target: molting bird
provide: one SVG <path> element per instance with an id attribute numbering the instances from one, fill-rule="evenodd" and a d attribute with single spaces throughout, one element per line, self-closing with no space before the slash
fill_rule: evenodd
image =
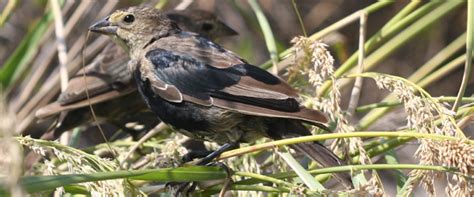
<path id="1" fill-rule="evenodd" d="M 206 38 L 194 33 L 183 31 L 171 20 L 156 9 L 144 7 L 129 7 L 131 8 L 118 10 L 90 27 L 91 31 L 112 36 L 118 42 L 127 47 L 130 55 L 129 67 L 136 82 L 139 91 L 148 106 L 161 120 L 183 134 L 195 139 L 213 141 L 223 145 L 216 153 L 220 153 L 241 143 L 254 142 L 257 138 L 266 137 L 273 139 L 279 139 L 310 135 L 309 130 L 302 124 L 305 122 L 324 128 L 327 121 L 325 115 L 315 110 L 309 109 L 301 105 L 298 100 L 298 93 L 284 81 L 264 70 L 250 64 L 232 52 L 225 49 Z M 295 150 L 304 153 L 309 157 L 324 166 L 334 166 L 343 165 L 342 161 L 331 151 L 317 142 L 310 142 L 289 145 Z M 348 173 L 335 173 L 334 177 L 347 187 L 351 187 L 351 180 Z"/>

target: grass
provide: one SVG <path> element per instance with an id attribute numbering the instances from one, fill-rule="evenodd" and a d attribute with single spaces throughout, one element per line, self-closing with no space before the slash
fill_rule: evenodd
<path id="1" fill-rule="evenodd" d="M 335 132 L 274 141 L 262 139 L 256 143 L 223 153 L 217 160 L 227 164 L 234 171 L 229 175 L 233 182 L 228 189 L 241 196 L 258 194 L 279 195 L 301 194 L 312 195 L 335 194 L 340 195 L 363 194 L 377 195 L 386 192 L 377 172 L 388 170 L 396 175 L 397 196 L 413 195 L 414 188 L 422 186 L 428 194 L 442 195 L 434 192 L 435 184 L 440 180 L 432 178 L 443 173 L 449 181 L 439 190 L 455 196 L 467 195 L 472 187 L 472 154 L 474 150 L 474 142 L 460 124 L 465 120 L 472 120 L 474 99 L 465 94 L 469 79 L 472 75 L 473 8 L 472 1 L 425 2 L 414 0 L 406 3 L 371 34 L 366 35 L 367 40 L 362 46 L 365 52 L 364 68 L 355 68 L 358 61 L 358 50 L 354 52 L 336 68 L 333 62 L 329 61 L 324 65 L 319 61 L 332 59 L 332 55 L 317 50 L 326 50 L 319 40 L 357 23 L 362 13 L 367 15 L 367 21 L 381 20 L 374 15 L 393 8 L 394 1 L 379 1 L 346 16 L 305 37 L 298 37 L 305 44 L 290 46 L 279 54 L 276 41 L 280 41 L 274 17 L 268 13 L 269 5 L 259 1 L 249 0 L 249 8 L 234 2 L 230 4 L 236 12 L 242 15 L 242 20 L 251 20 L 249 30 L 257 35 L 263 34 L 265 49 L 270 53 L 270 60 L 260 66 L 286 77 L 287 71 L 306 83 L 291 84 L 301 90 L 306 105 L 323 111 L 330 116 Z M 49 195 L 60 189 L 69 194 L 116 194 L 145 195 L 151 191 L 166 192 L 157 182 L 184 181 L 211 182 L 199 186 L 196 195 L 203 196 L 218 194 L 226 184 L 222 182 L 228 175 L 224 169 L 217 167 L 176 166 L 181 165 L 179 159 L 184 151 L 173 132 L 160 132 L 157 136 L 139 145 L 141 154 L 137 152 L 127 155 L 128 149 L 138 144 L 130 139 L 121 139 L 105 144 L 95 144 L 86 148 L 71 147 L 54 142 L 33 139 L 26 137 L 13 137 L 25 148 L 41 155 L 45 159 L 20 178 L 17 184 L 27 193 Z M 1 93 L 7 96 L 7 105 L 12 105 L 15 92 L 22 92 L 22 81 L 37 68 L 28 66 L 33 62 L 41 61 L 40 48 L 57 38 L 47 33 L 52 27 L 52 21 L 58 17 L 46 9 L 41 18 L 29 25 L 27 33 L 7 58 L 0 68 Z M 395 76 L 372 70 L 384 67 L 387 59 L 396 58 L 397 50 L 402 50 L 411 42 L 424 42 L 416 39 L 436 30 L 434 26 L 457 12 L 467 12 L 466 33 L 462 33 L 442 47 L 406 77 Z M 349 87 L 347 82 L 358 77 L 373 79 L 378 88 L 390 92 L 388 96 L 372 104 L 355 106 L 355 115 L 362 118 L 357 122 L 349 121 L 346 112 L 341 106 L 341 90 Z M 285 149 L 286 145 L 310 141 L 333 142 L 333 148 L 342 158 L 346 157 L 349 165 L 321 168 L 315 164 L 301 159 Z M 464 64 L 463 78 L 459 86 L 453 85 L 458 91 L 457 95 L 432 96 L 426 89 Z M 407 122 L 406 128 L 377 131 L 369 128 L 395 108 L 404 108 L 406 117 L 400 117 Z M 345 190 L 332 186 L 330 174 L 337 172 L 350 172 L 358 187 L 352 190 Z M 401 163 L 399 148 L 416 143 L 416 164 Z M 0 15 L 0 27 L 5 26 L 18 8 L 18 2 L 10 0 Z M 296 9 L 301 2 L 294 0 L 288 4 L 291 12 L 295 14 L 295 21 L 306 35 L 304 11 Z M 15 186 L 0 178 L 0 194 L 17 194 Z M 257 51 L 247 45 L 237 52 L 253 55 Z M 27 105 L 17 105 L 22 114 L 32 114 L 34 109 L 26 110 Z M 35 84 L 26 95 L 34 95 L 41 85 Z M 37 105 L 49 103 L 54 96 L 38 100 Z M 172 1 L 161 1 L 157 6 L 165 9 Z M 120 167 L 118 162 L 126 155 L 126 165 Z M 94 51 L 100 51 L 100 38 L 91 38 L 99 43 Z M 90 23 L 92 19 L 84 15 L 83 22 Z M 376 91 L 362 89 L 361 95 Z M 281 65 L 290 60 L 290 69 Z M 110 158 L 112 152 L 118 153 L 117 157 Z M 20 124 L 26 118 L 18 116 Z M 8 177 L 8 170 L 0 174 Z M 314 82 L 323 79 L 321 85 Z M 0 116 L 0 124 L 6 116 Z M 0 163 L 0 168 L 9 163 Z M 66 37 L 75 35 L 70 32 Z M 80 58 L 75 56 L 66 59 Z"/>

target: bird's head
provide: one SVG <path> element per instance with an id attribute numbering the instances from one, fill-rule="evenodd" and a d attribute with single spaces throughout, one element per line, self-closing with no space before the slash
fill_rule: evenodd
<path id="1" fill-rule="evenodd" d="M 133 52 L 136 49 L 141 49 L 151 42 L 162 37 L 164 37 L 176 32 L 180 31 L 179 27 L 166 16 L 156 9 L 148 7 L 129 7 L 131 8 L 121 9 L 114 12 L 105 18 L 97 22 L 89 28 L 90 31 L 113 36 L 114 40 L 119 42 L 120 44 Z"/>
<path id="2" fill-rule="evenodd" d="M 223 22 L 217 16 L 210 12 L 196 9 L 187 9 L 185 10 L 175 10 L 167 11 L 166 14 L 169 18 L 177 23 L 183 30 L 197 33 L 210 39 L 215 40 L 221 37 L 238 35 L 238 33 Z"/>

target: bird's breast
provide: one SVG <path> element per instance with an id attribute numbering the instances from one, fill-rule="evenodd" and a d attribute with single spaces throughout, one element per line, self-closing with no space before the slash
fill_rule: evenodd
<path id="1" fill-rule="evenodd" d="M 238 126 L 243 120 L 243 115 L 232 111 L 212 106 L 203 106 L 184 101 L 180 103 L 174 103 L 166 100 L 155 94 L 150 86 L 150 82 L 141 78 L 141 73 L 137 69 L 135 72 L 135 79 L 137 83 L 138 90 L 148 106 L 158 117 L 162 121 L 173 127 L 178 131 L 194 139 L 213 141 L 219 143 L 224 143 L 240 141 L 245 134 Z"/>

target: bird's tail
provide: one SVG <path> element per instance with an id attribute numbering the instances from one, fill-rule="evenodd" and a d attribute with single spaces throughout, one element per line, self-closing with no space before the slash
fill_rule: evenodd
<path id="1" fill-rule="evenodd" d="M 306 143 L 291 144 L 290 147 L 296 151 L 304 154 L 311 159 L 315 161 L 324 167 L 331 167 L 345 165 L 345 162 L 344 162 L 330 150 L 321 144 L 317 142 L 304 142 Z M 271 132 L 269 132 L 270 137 L 274 139 L 280 139 L 297 137 L 302 136 L 311 135 L 311 132 L 298 121 L 290 120 L 279 120 L 272 123 L 269 128 Z M 348 188 L 352 188 L 352 183 L 350 174 L 345 172 L 341 172 L 339 173 L 334 173 L 333 175 L 336 180 Z"/>
<path id="2" fill-rule="evenodd" d="M 324 146 L 316 142 L 308 142 L 304 143 L 292 144 L 289 146 L 296 151 L 303 153 L 314 161 L 318 162 L 321 166 L 326 167 L 345 165 L 345 163 L 338 158 L 332 151 L 328 149 Z M 352 183 L 350 173 L 341 172 L 339 173 L 334 173 L 333 175 L 336 180 L 348 188 L 352 188 Z"/>

